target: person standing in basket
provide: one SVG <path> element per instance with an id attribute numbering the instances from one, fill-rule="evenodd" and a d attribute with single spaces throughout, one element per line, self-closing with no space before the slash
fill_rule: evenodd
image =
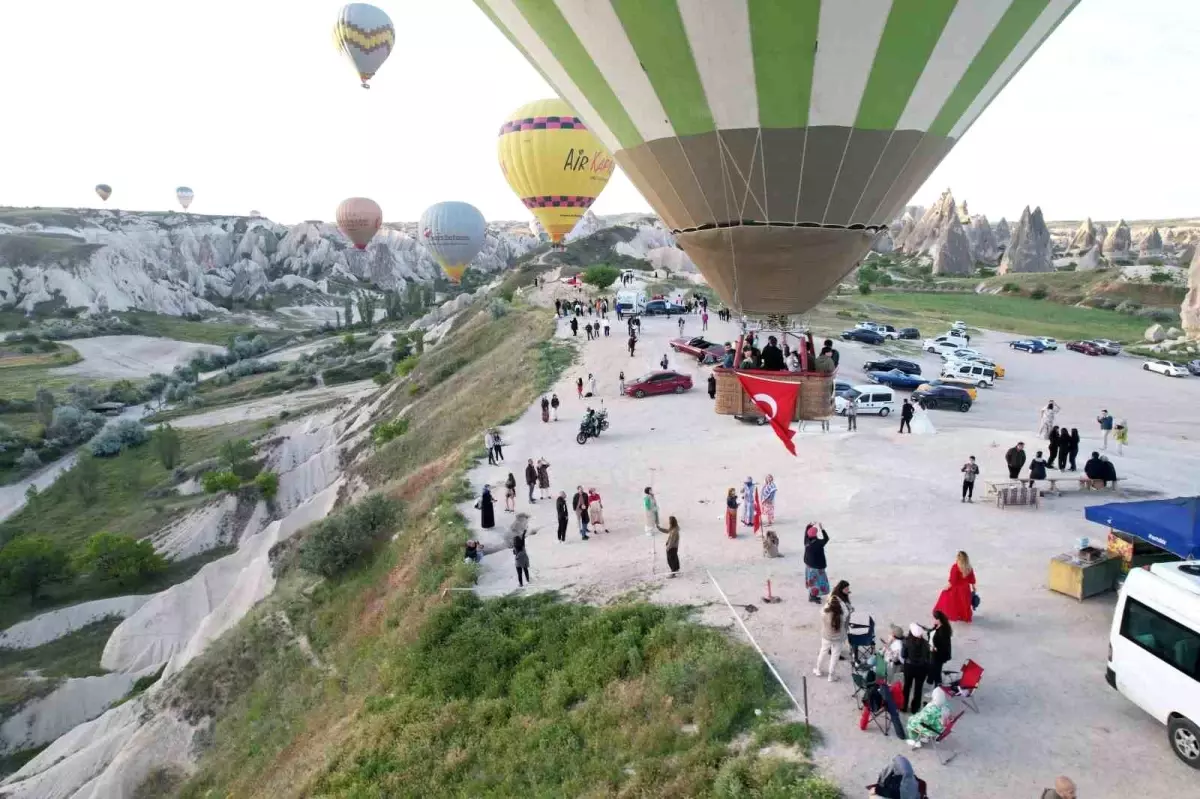
<path id="1" fill-rule="evenodd" d="M 830 586 L 826 571 L 827 565 L 825 547 L 829 541 L 829 537 L 823 526 L 815 523 L 809 523 L 806 529 L 804 558 L 805 570 L 805 585 L 809 595 L 810 602 L 819 604 L 824 596 L 830 593 Z"/>
<path id="2" fill-rule="evenodd" d="M 962 485 L 962 502 L 973 502 L 973 492 L 975 481 L 980 471 L 976 461 L 975 456 L 969 456 L 968 462 L 963 465 L 960 470 L 963 476 Z"/>

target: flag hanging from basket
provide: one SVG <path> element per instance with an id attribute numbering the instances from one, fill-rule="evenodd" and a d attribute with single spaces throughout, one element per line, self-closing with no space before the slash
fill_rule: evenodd
<path id="1" fill-rule="evenodd" d="M 754 376 L 738 372 L 737 376 L 742 388 L 768 420 L 777 435 L 792 455 L 796 454 L 793 438 L 795 434 L 790 427 L 799 393 L 799 385 L 795 383 Z"/>

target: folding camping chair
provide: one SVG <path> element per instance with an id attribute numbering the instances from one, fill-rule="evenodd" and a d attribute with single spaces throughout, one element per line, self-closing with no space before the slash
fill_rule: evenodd
<path id="1" fill-rule="evenodd" d="M 974 695 L 979 687 L 984 670 L 981 666 L 968 658 L 962 665 L 961 672 L 950 671 L 946 673 L 959 675 L 958 679 L 952 679 L 948 684 L 941 686 L 948 696 L 961 700 L 963 704 L 978 714 L 979 710 Z"/>
<path id="2" fill-rule="evenodd" d="M 952 716 L 946 723 L 942 732 L 934 737 L 918 739 L 922 746 L 927 745 L 937 753 L 938 758 L 940 765 L 947 765 L 957 756 L 957 752 L 951 753 L 948 758 L 942 759 L 940 753 L 942 750 L 939 745 L 944 743 L 952 733 L 958 721 L 966 712 L 961 710 L 958 714 Z"/>
<path id="3" fill-rule="evenodd" d="M 850 623 L 847 638 L 847 643 L 850 649 L 852 663 L 854 668 L 860 668 L 875 652 L 875 625 L 873 617 L 869 617 L 866 625 Z M 856 629 L 863 632 L 855 632 Z"/>

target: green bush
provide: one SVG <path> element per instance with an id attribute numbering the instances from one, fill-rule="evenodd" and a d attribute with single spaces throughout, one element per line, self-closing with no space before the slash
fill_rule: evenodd
<path id="1" fill-rule="evenodd" d="M 396 376 L 401 377 L 407 376 L 419 363 L 420 356 L 414 354 L 406 356 L 396 364 L 395 371 Z"/>
<path id="2" fill-rule="evenodd" d="M 76 562 L 80 570 L 101 581 L 112 581 L 123 587 L 129 587 L 143 582 L 165 570 L 167 563 L 148 540 L 137 540 L 130 536 L 103 532 L 92 535 L 76 557 Z"/>
<path id="3" fill-rule="evenodd" d="M 269 500 L 273 500 L 277 495 L 279 484 L 279 475 L 275 472 L 270 470 L 261 472 L 254 478 L 254 482 L 260 493 L 263 498 Z"/>
<path id="4" fill-rule="evenodd" d="M 439 366 L 430 377 L 430 385 L 436 385 L 441 383 L 448 379 L 469 363 L 465 358 L 457 358 Z"/>
<path id="5" fill-rule="evenodd" d="M 1003 284 L 1001 291 L 1004 293 L 1019 294 L 1021 290 L 1021 286 L 1015 282 L 1007 282 Z"/>
<path id="6" fill-rule="evenodd" d="M 1036 286 L 1030 293 L 1030 298 L 1036 300 L 1044 299 L 1048 296 L 1048 292 L 1046 288 L 1042 286 Z"/>
<path id="7" fill-rule="evenodd" d="M 392 375 L 386 371 L 381 371 L 372 376 L 372 379 L 377 385 L 382 386 L 388 383 L 392 379 Z"/>
<path id="8" fill-rule="evenodd" d="M 1167 272 L 1156 270 L 1150 274 L 1148 279 L 1152 283 L 1166 283 L 1173 282 L 1173 276 Z"/>
<path id="9" fill-rule="evenodd" d="M 49 583 L 68 581 L 73 575 L 70 559 L 66 551 L 47 536 L 39 535 L 25 535 L 13 539 L 0 552 L 0 585 L 7 593 L 27 592 L 31 601 L 36 600 L 41 587 Z"/>
<path id="10" fill-rule="evenodd" d="M 390 422 L 382 422 L 375 425 L 372 430 L 372 436 L 374 441 L 377 445 L 381 445 L 398 437 L 407 432 L 409 425 L 408 418 L 400 418 Z"/>
<path id="11" fill-rule="evenodd" d="M 858 290 L 861 295 L 869 295 L 871 292 L 871 285 L 867 282 L 861 280 L 858 284 Z"/>
<path id="12" fill-rule="evenodd" d="M 375 552 L 395 526 L 400 514 L 398 503 L 379 494 L 371 495 L 314 525 L 305 535 L 300 545 L 299 565 L 305 570 L 331 579 L 359 565 Z"/>
<path id="13" fill-rule="evenodd" d="M 203 488 L 206 493 L 218 493 L 224 491 L 234 491 L 241 487 L 241 479 L 231 471 L 215 471 L 204 474 L 202 481 Z"/>
<path id="14" fill-rule="evenodd" d="M 620 271 L 618 268 L 604 264 L 597 264 L 588 267 L 584 272 L 582 276 L 582 281 L 601 290 L 606 289 L 614 283 L 620 276 Z"/>
<path id="15" fill-rule="evenodd" d="M 379 360 L 365 360 L 338 367 L 334 367 L 324 370 L 322 377 L 327 385 L 335 385 L 362 380 L 371 379 L 377 373 L 387 369 L 386 362 Z"/>

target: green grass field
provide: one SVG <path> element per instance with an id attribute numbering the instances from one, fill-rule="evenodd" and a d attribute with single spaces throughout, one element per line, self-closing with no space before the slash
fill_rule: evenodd
<path id="1" fill-rule="evenodd" d="M 253 335 L 261 333 L 269 338 L 276 338 L 280 336 L 278 331 L 257 329 L 250 325 L 232 323 L 218 320 L 214 321 L 195 321 L 180 317 L 137 311 L 129 311 L 116 314 L 122 319 L 134 326 L 139 334 L 161 337 L 184 341 L 228 346 L 238 335 Z"/>
<path id="2" fill-rule="evenodd" d="M 890 293 L 878 292 L 867 295 L 846 295 L 828 300 L 820 306 L 823 311 L 847 311 L 851 320 L 870 319 L 899 326 L 916 326 L 924 336 L 940 334 L 955 320 L 963 320 L 973 327 L 1023 335 L 1049 336 L 1064 340 L 1076 339 L 1109 338 L 1120 341 L 1138 341 L 1151 321 L 1113 311 L 1059 305 L 1050 301 L 999 295 L 983 295 L 971 293 Z"/>

